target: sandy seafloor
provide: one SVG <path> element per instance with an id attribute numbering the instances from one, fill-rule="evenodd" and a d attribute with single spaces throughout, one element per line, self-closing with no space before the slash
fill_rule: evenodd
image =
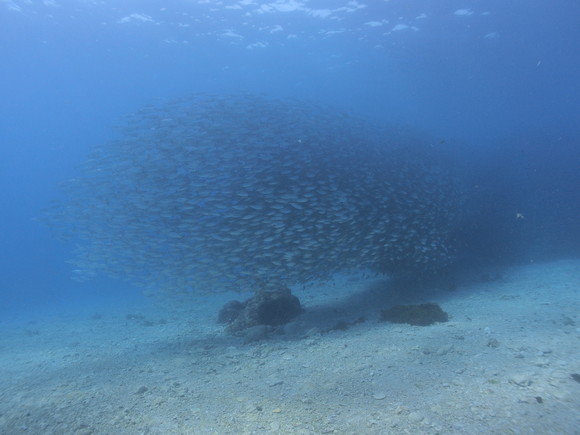
<path id="1" fill-rule="evenodd" d="M 1 323 L 0 348 L 0 434 L 335 434 L 580 434 L 580 384 L 570 376 L 580 371 L 580 260 L 562 260 L 549 263 L 518 266 L 498 271 L 477 272 L 458 280 L 456 290 L 432 290 L 411 296 L 395 292 L 385 281 L 346 275 L 322 286 L 295 290 L 308 312 L 286 328 L 288 333 L 250 344 L 226 335 L 215 321 L 218 310 L 232 295 L 198 296 L 185 300 L 150 298 L 137 305 L 96 312 L 63 313 L 37 319 L 32 315 Z M 414 303 L 436 301 L 450 316 L 449 322 L 423 327 L 378 322 L 379 310 L 395 303 Z M 340 321 L 351 322 L 363 316 L 367 319 L 344 330 L 325 331 Z"/>

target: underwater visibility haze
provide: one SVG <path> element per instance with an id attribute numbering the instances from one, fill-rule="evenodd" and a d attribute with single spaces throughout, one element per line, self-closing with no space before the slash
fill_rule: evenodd
<path id="1" fill-rule="evenodd" d="M 573 1 L 423 0 L 234 0 L 214 1 L 0 0 L 0 220 L 3 229 L 0 247 L 0 355 L 7 398 L 0 409 L 0 433 L 88 433 L 455 433 L 504 433 L 518 427 L 524 433 L 578 433 L 580 415 L 578 382 L 580 199 L 580 5 Z M 439 323 L 406 322 L 418 309 L 435 311 Z M 81 403 L 93 400 L 115 404 L 81 412 Z M 475 361 L 490 370 L 458 376 Z M 289 301 L 296 311 L 286 319 L 282 301 Z M 461 404 L 477 390 L 480 398 L 470 407 Z M 497 403 L 481 389 L 499 389 Z M 263 318 L 266 307 L 284 319 Z M 346 366 L 327 369 L 338 358 L 344 358 Z M 443 403 L 447 394 L 456 400 L 454 407 Z M 25 374 L 26 367 L 38 367 L 39 373 Z M 427 379 L 437 372 L 442 384 Z"/>

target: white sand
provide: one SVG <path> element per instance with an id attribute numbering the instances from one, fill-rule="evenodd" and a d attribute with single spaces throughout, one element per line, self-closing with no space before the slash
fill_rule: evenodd
<path id="1" fill-rule="evenodd" d="M 101 319 L 86 313 L 48 318 L 32 324 L 27 320 L 2 323 L 0 342 L 0 434 L 8 434 L 368 434 L 580 434 L 580 384 L 569 375 L 580 372 L 580 259 L 504 269 L 500 279 L 484 283 L 475 276 L 459 282 L 456 291 L 437 291 L 411 297 L 393 293 L 385 282 L 346 276 L 332 284 L 295 292 L 309 311 L 287 328 L 291 335 L 278 335 L 257 343 L 243 344 L 240 339 L 224 335 L 214 318 L 228 296 L 198 297 L 185 301 L 148 299 L 139 307 L 119 307 L 113 312 L 101 312 Z M 450 315 L 450 322 L 421 327 L 377 322 L 379 311 L 393 303 L 435 301 Z M 353 321 L 362 315 L 367 321 L 342 330 L 320 333 L 340 320 Z"/>

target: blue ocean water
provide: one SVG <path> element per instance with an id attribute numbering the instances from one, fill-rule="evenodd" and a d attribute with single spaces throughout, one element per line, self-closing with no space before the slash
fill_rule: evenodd
<path id="1" fill-rule="evenodd" d="M 560 240 L 578 249 L 578 146 L 578 124 L 580 112 L 580 57 L 578 53 L 580 6 L 574 2 L 424 1 L 327 2 L 323 1 L 142 2 L 10 1 L 0 4 L 1 59 L 0 142 L 2 221 L 0 292 L 3 310 L 14 304 L 41 304 L 63 291 L 77 292 L 78 284 L 70 282 L 70 267 L 65 263 L 72 247 L 55 239 L 46 228 L 34 221 L 48 201 L 59 196 L 58 183 L 72 176 L 91 147 L 113 138 L 122 116 L 152 102 L 198 92 L 225 93 L 239 91 L 264 93 L 279 97 L 303 97 L 332 105 L 380 122 L 400 123 L 430 134 L 449 146 L 459 165 L 492 185 L 470 210 L 481 218 L 499 201 L 513 201 L 511 213 L 534 218 L 534 237 L 542 238 L 542 232 L 564 233 Z M 482 225 L 505 227 L 506 221 L 498 217 L 483 218 Z M 500 237 L 508 237 L 513 228 L 503 229 Z"/>
<path id="2" fill-rule="evenodd" d="M 3 311 L 40 305 L 69 293 L 87 295 L 91 288 L 115 288 L 117 284 L 94 282 L 83 287 L 70 280 L 70 267 L 67 263 L 72 246 L 55 239 L 48 229 L 34 220 L 50 200 L 60 197 L 59 182 L 71 178 L 91 147 L 115 137 L 114 126 L 122 123 L 122 117 L 148 104 L 198 92 L 222 94 L 239 91 L 319 101 L 378 122 L 399 123 L 436 137 L 466 175 L 464 187 L 474 189 L 468 209 L 477 223 L 463 235 L 466 257 L 489 249 L 491 258 L 506 246 L 522 243 L 530 250 L 529 237 L 537 239 L 531 256 L 542 256 L 544 248 L 554 254 L 579 252 L 579 170 L 580 58 L 578 52 L 580 7 L 575 1 L 479 1 L 220 1 L 186 2 L 29 1 L 7 0 L 0 2 L 1 67 L 0 132 L 1 221 L 2 227 L 0 290 Z M 505 210 L 514 218 L 520 212 L 525 221 L 506 220 Z M 529 228 L 523 230 L 513 225 L 525 223 Z"/>

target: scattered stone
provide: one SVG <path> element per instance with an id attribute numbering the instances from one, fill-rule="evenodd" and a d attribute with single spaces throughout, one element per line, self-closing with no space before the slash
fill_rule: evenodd
<path id="1" fill-rule="evenodd" d="M 145 386 L 141 386 L 135 393 L 135 394 L 140 395 L 141 395 L 148 391 L 148 388 Z"/>
<path id="2" fill-rule="evenodd" d="M 498 348 L 499 346 L 499 342 L 498 340 L 494 338 L 490 338 L 487 343 L 487 347 L 494 348 Z"/>
<path id="3" fill-rule="evenodd" d="M 400 405 L 393 409 L 393 412 L 398 415 L 402 414 L 408 411 L 408 409 L 406 406 Z"/>
<path id="4" fill-rule="evenodd" d="M 531 376 L 528 374 L 516 374 L 512 376 L 511 376 L 509 380 L 510 382 L 519 386 L 526 387 L 532 384 Z"/>
<path id="5" fill-rule="evenodd" d="M 442 310 L 438 304 L 434 303 L 425 303 L 427 304 L 411 305 L 396 305 L 391 308 L 386 310 L 382 310 L 380 320 L 396 323 L 405 323 L 418 326 L 427 326 L 437 322 L 448 322 L 448 314 Z"/>
<path id="6" fill-rule="evenodd" d="M 564 315 L 562 317 L 563 325 L 566 326 L 575 326 L 576 324 L 574 320 L 568 316 Z"/>
<path id="7" fill-rule="evenodd" d="M 410 413 L 409 412 L 408 419 L 411 421 L 415 423 L 421 422 L 425 418 L 423 414 L 417 411 L 414 411 Z"/>
<path id="8" fill-rule="evenodd" d="M 92 428 L 85 425 L 80 425 L 86 427 L 81 427 L 77 429 L 76 428 L 75 435 L 91 435 L 95 433 L 95 432 Z"/>
<path id="9" fill-rule="evenodd" d="M 376 393 L 372 395 L 375 400 L 382 400 L 386 398 L 388 396 L 384 393 Z"/>
<path id="10" fill-rule="evenodd" d="M 269 378 L 267 381 L 267 385 L 271 387 L 281 385 L 285 382 L 282 379 L 278 378 Z"/>
<path id="11" fill-rule="evenodd" d="M 544 358 L 539 358 L 535 360 L 533 364 L 538 367 L 540 367 L 545 368 L 550 366 L 550 363 L 548 359 Z"/>
<path id="12" fill-rule="evenodd" d="M 435 354 L 438 356 L 442 356 L 447 354 L 451 351 L 452 351 L 454 347 L 452 344 L 448 344 L 441 347 L 437 350 Z"/>

